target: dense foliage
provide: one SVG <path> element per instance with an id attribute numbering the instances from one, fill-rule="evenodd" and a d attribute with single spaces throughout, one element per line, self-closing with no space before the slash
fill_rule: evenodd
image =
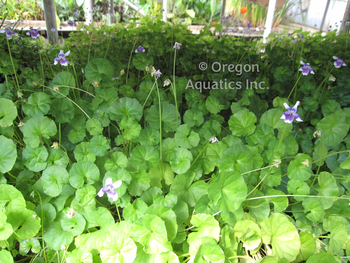
<path id="1" fill-rule="evenodd" d="M 52 47 L 44 43 L 41 38 L 31 39 L 20 31 L 18 37 L 10 32 L 0 35 L 0 84 L 0 262 L 265 262 L 345 262 L 350 253 L 349 174 L 350 87 L 347 78 L 350 73 L 345 63 L 349 62 L 348 35 L 338 37 L 334 33 L 309 35 L 303 32 L 273 38 L 266 46 L 258 41 L 227 36 L 215 37 L 207 26 L 199 35 L 192 35 L 184 25 L 172 26 L 161 21 L 144 18 L 141 25 L 131 24 L 126 28 L 119 24 L 98 29 L 90 25 L 66 39 L 63 46 Z"/>

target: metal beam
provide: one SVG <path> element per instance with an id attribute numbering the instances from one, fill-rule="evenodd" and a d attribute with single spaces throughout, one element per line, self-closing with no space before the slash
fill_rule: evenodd
<path id="1" fill-rule="evenodd" d="M 269 2 L 267 16 L 265 24 L 265 28 L 263 38 L 263 43 L 266 43 L 266 40 L 268 36 L 271 32 L 273 21 L 275 10 L 276 4 L 276 0 L 270 0 Z"/>
<path id="2" fill-rule="evenodd" d="M 93 19 L 92 10 L 92 1 L 94 0 L 85 0 L 85 8 L 84 12 L 85 16 L 85 20 L 86 20 L 85 24 L 88 25 L 91 23 L 92 23 Z"/>
<path id="3" fill-rule="evenodd" d="M 163 0 L 163 6 L 162 4 L 163 10 L 163 21 L 166 22 L 167 22 L 167 12 L 168 2 L 167 0 Z"/>
<path id="4" fill-rule="evenodd" d="M 322 20 L 320 30 L 322 31 L 324 26 L 325 20 L 326 19 L 330 4 L 331 0 L 327 0 L 327 2 L 324 14 Z"/>
<path id="5" fill-rule="evenodd" d="M 57 29 L 56 16 L 55 5 L 54 0 L 45 0 L 43 1 L 44 7 L 44 13 L 46 25 L 47 34 L 48 38 L 50 44 L 55 45 L 58 43 L 58 34 Z M 51 31 L 51 29 L 54 29 L 54 31 Z"/>
<path id="6" fill-rule="evenodd" d="M 123 2 L 139 13 L 143 16 L 145 16 L 144 12 L 143 11 L 140 7 L 138 7 L 129 1 L 127 0 L 123 0 Z"/>

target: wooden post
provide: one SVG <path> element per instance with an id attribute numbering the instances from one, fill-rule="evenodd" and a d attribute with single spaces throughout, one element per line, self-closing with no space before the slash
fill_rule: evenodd
<path id="1" fill-rule="evenodd" d="M 44 13 L 46 25 L 47 34 L 48 38 L 50 44 L 55 45 L 57 44 L 58 40 L 58 36 L 56 18 L 55 5 L 54 0 L 45 0 L 43 1 L 44 7 Z M 50 30 L 54 28 L 54 32 Z"/>
<path id="2" fill-rule="evenodd" d="M 111 20 L 111 24 L 115 23 L 114 12 L 114 1 L 112 0 L 110 0 L 110 12 Z"/>
<path id="3" fill-rule="evenodd" d="M 265 28 L 263 38 L 263 43 L 266 43 L 266 39 L 271 32 L 273 21 L 276 4 L 276 0 L 270 0 L 269 2 L 267 16 L 265 24 Z"/>
<path id="4" fill-rule="evenodd" d="M 343 32 L 349 33 L 350 27 L 350 0 L 348 0 L 347 4 L 343 18 L 341 26 L 340 31 L 345 31 Z"/>

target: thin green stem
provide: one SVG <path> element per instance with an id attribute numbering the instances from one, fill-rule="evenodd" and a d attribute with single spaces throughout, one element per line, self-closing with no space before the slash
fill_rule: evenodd
<path id="1" fill-rule="evenodd" d="M 156 87 L 158 95 L 159 109 L 159 117 L 160 133 L 160 163 L 162 163 L 162 119 L 161 104 L 160 95 L 159 91 L 158 84 L 156 76 L 155 75 L 155 79 Z"/>
<path id="2" fill-rule="evenodd" d="M 299 77 L 296 82 L 289 95 L 287 98 L 287 102 L 288 101 L 293 91 L 300 79 L 302 75 L 301 73 L 299 76 Z"/>
<path id="3" fill-rule="evenodd" d="M 43 204 L 42 199 L 40 193 L 36 190 L 34 190 L 35 193 L 36 191 L 38 195 L 40 200 L 41 208 L 41 214 L 42 218 L 41 221 L 42 225 L 41 223 L 42 229 L 41 227 L 42 233 L 42 247 L 45 248 L 44 235 L 44 217 Z M 46 253 L 44 248 L 43 250 L 44 258 L 47 263 L 47 258 Z"/>
<path id="4" fill-rule="evenodd" d="M 174 58 L 173 73 L 173 89 L 175 102 L 176 110 L 176 128 L 178 124 L 178 113 L 179 115 L 178 110 L 177 99 L 176 92 L 176 88 L 175 81 L 176 83 L 175 76 L 175 68 L 176 54 L 176 50 L 175 48 Z"/>
<path id="5" fill-rule="evenodd" d="M 119 210 L 117 203 L 117 201 L 115 202 L 116 206 L 117 214 L 118 214 L 119 222 L 123 221 L 121 219 L 121 218 Z"/>
<path id="6" fill-rule="evenodd" d="M 8 38 L 6 37 L 7 42 L 8 46 L 9 53 L 11 61 L 11 62 L 15 76 L 16 81 L 17 85 L 17 89 L 19 90 L 20 89 L 17 77 L 17 75 L 14 65 L 13 61 L 10 47 Z"/>
<path id="7" fill-rule="evenodd" d="M 329 76 L 335 67 L 333 65 L 333 67 L 328 74 L 321 83 L 316 91 L 317 92 L 313 95 L 316 99 L 316 96 L 320 88 L 327 79 L 329 79 Z"/>
<path id="8" fill-rule="evenodd" d="M 151 89 L 151 90 L 148 95 L 142 107 L 142 111 L 143 110 L 148 100 L 148 99 L 152 92 L 155 85 L 155 81 Z"/>
<path id="9" fill-rule="evenodd" d="M 190 170 L 193 166 L 197 160 L 201 155 L 207 147 L 208 146 L 210 142 L 208 142 L 203 148 L 202 150 L 191 165 L 189 169 Z"/>
<path id="10" fill-rule="evenodd" d="M 127 86 L 128 76 L 129 70 L 131 58 L 134 50 L 135 44 L 136 46 L 136 41 L 135 41 L 132 49 L 130 53 L 130 57 L 129 58 L 127 71 L 126 78 L 126 84 Z"/>

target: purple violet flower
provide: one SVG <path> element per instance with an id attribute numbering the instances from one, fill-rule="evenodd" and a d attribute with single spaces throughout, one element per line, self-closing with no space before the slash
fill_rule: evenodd
<path id="1" fill-rule="evenodd" d="M 297 41 L 297 39 L 293 39 L 292 42 L 295 44 Z"/>
<path id="2" fill-rule="evenodd" d="M 62 26 L 59 26 L 59 29 L 62 30 Z"/>
<path id="3" fill-rule="evenodd" d="M 92 7 L 92 11 L 95 12 L 97 11 L 97 7 Z"/>
<path id="4" fill-rule="evenodd" d="M 80 15 L 80 11 L 78 9 L 75 13 L 77 13 L 75 14 L 79 16 Z"/>
<path id="5" fill-rule="evenodd" d="M 13 38 L 11 37 L 18 34 L 13 30 L 9 28 L 7 28 L 1 33 L 6 33 L 6 35 L 9 40 Z"/>
<path id="6" fill-rule="evenodd" d="M 74 26 L 74 22 L 70 20 L 68 21 L 68 25 L 69 25 L 73 27 Z"/>
<path id="7" fill-rule="evenodd" d="M 247 25 L 248 30 L 253 27 L 251 23 L 249 21 Z"/>
<path id="8" fill-rule="evenodd" d="M 141 46 L 139 46 L 135 51 L 135 53 L 144 52 L 145 52 L 145 49 Z"/>
<path id="9" fill-rule="evenodd" d="M 51 28 L 51 31 L 54 32 L 56 31 L 55 28 Z"/>
<path id="10" fill-rule="evenodd" d="M 308 75 L 309 73 L 314 74 L 314 72 L 309 63 L 305 63 L 302 61 L 299 62 L 303 65 L 299 70 L 300 72 L 301 70 L 303 75 Z"/>
<path id="11" fill-rule="evenodd" d="M 279 42 L 283 41 L 282 40 L 282 37 L 278 38 Z"/>
<path id="12" fill-rule="evenodd" d="M 299 106 L 300 102 L 301 101 L 297 101 L 293 108 L 290 108 L 288 104 L 286 103 L 283 104 L 287 110 L 288 111 L 284 112 L 281 118 L 282 119 L 286 122 L 284 123 L 292 123 L 294 119 L 299 122 L 303 122 L 302 121 L 297 113 L 297 107 Z"/>
<path id="13" fill-rule="evenodd" d="M 337 68 L 340 68 L 342 66 L 346 66 L 346 65 L 343 60 L 335 56 L 333 56 L 333 59 L 337 60 L 334 62 L 334 66 Z"/>
<path id="14" fill-rule="evenodd" d="M 159 69 L 154 73 L 155 76 L 159 78 L 162 73 L 161 73 Z"/>
<path id="15" fill-rule="evenodd" d="M 68 62 L 65 57 L 69 55 L 70 53 L 70 51 L 67 51 L 65 54 L 62 49 L 61 51 L 60 49 L 60 53 L 59 53 L 57 58 L 54 59 L 54 65 L 58 64 L 59 61 L 62 66 L 67 66 L 68 64 Z"/>
<path id="16" fill-rule="evenodd" d="M 20 19 L 20 22 L 23 23 L 24 21 L 24 19 Z"/>
<path id="17" fill-rule="evenodd" d="M 103 193 L 107 193 L 108 198 L 112 198 L 114 202 L 118 200 L 118 195 L 115 189 L 120 187 L 122 185 L 122 181 L 120 180 L 119 180 L 114 183 L 113 183 L 111 178 L 107 178 L 105 182 L 105 187 L 101 188 L 99 192 L 98 191 L 98 196 L 101 197 L 105 194 Z"/>
<path id="18" fill-rule="evenodd" d="M 174 46 L 172 47 L 175 49 L 180 49 L 180 47 L 182 44 L 178 42 L 175 42 Z"/>
<path id="19" fill-rule="evenodd" d="M 37 39 L 35 38 L 39 37 L 39 33 L 38 33 L 37 29 L 33 29 L 29 30 L 26 34 L 26 35 L 30 35 L 32 38 Z"/>
<path id="20" fill-rule="evenodd" d="M 303 39 L 305 38 L 303 34 L 300 33 L 300 38 Z"/>
<path id="21" fill-rule="evenodd" d="M 113 34 L 112 33 L 110 37 L 113 38 L 116 36 Z"/>

